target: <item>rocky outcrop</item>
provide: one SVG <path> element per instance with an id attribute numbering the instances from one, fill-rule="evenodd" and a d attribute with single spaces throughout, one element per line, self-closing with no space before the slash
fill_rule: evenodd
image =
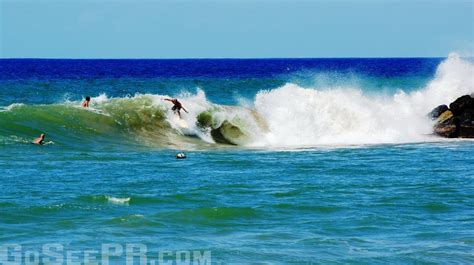
<path id="1" fill-rule="evenodd" d="M 446 105 L 441 105 L 432 110 L 429 115 L 432 119 L 436 120 L 436 124 L 434 126 L 434 133 L 441 136 L 451 138 L 459 137 L 460 138 L 474 138 L 474 97 L 471 95 L 464 95 L 453 102 L 449 105 L 449 109 Z"/>
<path id="2" fill-rule="evenodd" d="M 472 109 L 474 109 L 474 99 L 469 95 L 465 95 L 457 99 L 449 105 L 449 109 L 453 112 L 454 115 L 459 116 L 463 114 L 465 110 Z"/>

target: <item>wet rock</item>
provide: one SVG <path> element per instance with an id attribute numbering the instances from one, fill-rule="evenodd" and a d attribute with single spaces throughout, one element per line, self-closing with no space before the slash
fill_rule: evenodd
<path id="1" fill-rule="evenodd" d="M 459 126 L 458 137 L 465 138 L 474 138 L 474 109 L 466 109 L 462 115 L 460 117 Z"/>
<path id="2" fill-rule="evenodd" d="M 437 106 L 429 115 L 434 119 L 436 119 L 436 123 L 434 126 L 434 133 L 443 137 L 454 138 L 452 137 L 467 138 L 474 138 L 474 98 L 470 95 L 464 95 L 453 102 L 448 106 L 450 106 L 448 110 L 446 110 L 445 105 Z"/>
<path id="3" fill-rule="evenodd" d="M 473 98 L 469 95 L 465 95 L 461 97 L 460 97 L 453 102 L 449 105 L 449 109 L 452 111 L 455 116 L 461 115 L 464 111 L 466 109 L 474 109 L 474 98 Z"/>
<path id="4" fill-rule="evenodd" d="M 452 138 L 457 136 L 457 128 L 456 123 L 457 123 L 455 118 L 450 110 L 446 110 L 448 111 L 443 112 L 438 118 L 436 125 L 434 127 L 434 133 L 440 136 L 446 137 L 448 138 Z"/>
<path id="5" fill-rule="evenodd" d="M 429 113 L 429 117 L 434 120 L 435 119 L 437 118 L 443 113 L 449 109 L 448 106 L 444 105 L 440 105 L 434 109 Z"/>

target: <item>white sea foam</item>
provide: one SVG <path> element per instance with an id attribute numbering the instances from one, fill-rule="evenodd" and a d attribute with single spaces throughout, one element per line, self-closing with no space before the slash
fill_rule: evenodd
<path id="1" fill-rule="evenodd" d="M 253 143 L 257 145 L 284 146 L 297 146 L 320 145 L 394 143 L 432 141 L 432 122 L 425 116 L 429 111 L 438 105 L 451 102 L 461 95 L 473 93 L 474 89 L 474 65 L 455 54 L 451 54 L 446 60 L 439 65 L 435 78 L 424 88 L 408 94 L 401 91 L 392 96 L 377 96 L 364 94 L 361 88 L 353 87 L 341 87 L 319 90 L 303 88 L 293 84 L 287 84 L 277 89 L 259 92 L 255 101 L 255 108 L 264 118 L 269 127 L 269 132 L 261 139 L 257 140 Z"/>
<path id="2" fill-rule="evenodd" d="M 0 108 L 0 112 L 3 112 L 10 111 L 15 108 L 20 107 L 25 105 L 22 103 L 14 103 L 12 104 L 11 104 L 7 106 L 2 107 Z"/>
<path id="3" fill-rule="evenodd" d="M 99 96 L 95 97 L 91 97 L 91 103 L 94 104 L 94 103 L 97 104 L 103 103 L 109 101 L 109 97 L 104 93 L 101 93 Z"/>
<path id="4" fill-rule="evenodd" d="M 129 197 L 123 198 L 116 197 L 110 196 L 106 196 L 107 200 L 111 203 L 116 204 L 128 204 L 130 202 L 130 198 Z"/>

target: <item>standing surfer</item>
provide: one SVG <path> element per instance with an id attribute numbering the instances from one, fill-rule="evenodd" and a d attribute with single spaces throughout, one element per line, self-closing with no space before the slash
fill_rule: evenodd
<path id="1" fill-rule="evenodd" d="M 172 99 L 170 99 L 166 98 L 165 101 L 169 101 L 175 105 L 172 108 L 173 112 L 178 114 L 179 118 L 181 118 L 180 110 L 183 109 L 187 114 L 188 112 L 176 98 Z"/>

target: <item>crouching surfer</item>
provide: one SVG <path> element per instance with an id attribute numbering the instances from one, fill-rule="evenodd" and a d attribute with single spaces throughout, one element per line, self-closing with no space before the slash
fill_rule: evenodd
<path id="1" fill-rule="evenodd" d="M 42 145 L 44 144 L 45 134 L 41 134 L 40 137 L 34 139 L 32 143 L 33 144 Z"/>
<path id="2" fill-rule="evenodd" d="M 175 114 L 176 112 L 181 120 L 181 116 L 180 111 L 182 108 L 187 114 L 188 112 L 176 98 L 174 99 L 170 99 L 166 98 L 165 101 L 168 101 L 174 104 L 171 110 L 172 110 Z"/>

